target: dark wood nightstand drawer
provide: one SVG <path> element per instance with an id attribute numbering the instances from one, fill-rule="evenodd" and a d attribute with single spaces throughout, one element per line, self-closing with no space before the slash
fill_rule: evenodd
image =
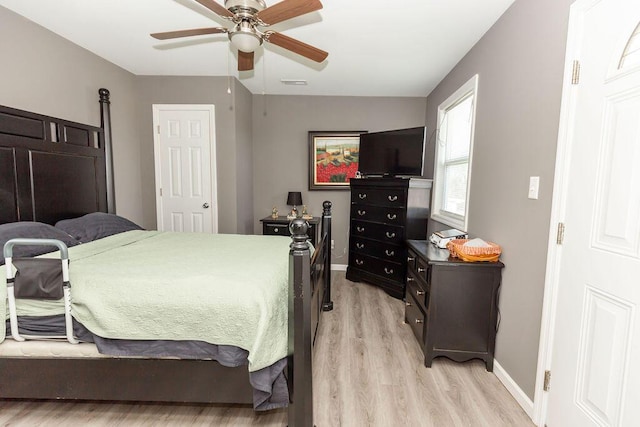
<path id="1" fill-rule="evenodd" d="M 351 237 L 349 246 L 354 252 L 372 256 L 397 263 L 401 263 L 405 256 L 406 251 L 405 247 L 363 238 L 355 237 Z"/>
<path id="2" fill-rule="evenodd" d="M 404 225 L 405 219 L 405 210 L 402 208 L 387 207 L 379 206 L 374 206 L 359 204 L 351 204 L 351 218 L 356 219 L 383 223 L 395 225 Z"/>
<path id="3" fill-rule="evenodd" d="M 264 223 L 263 230 L 263 235 L 275 235 L 290 236 L 290 233 L 288 224 L 278 224 Z"/>
<path id="4" fill-rule="evenodd" d="M 406 197 L 404 189 L 400 188 L 390 188 L 386 189 L 378 188 L 357 188 L 352 191 L 352 196 L 351 203 L 395 207 L 401 207 L 405 206 Z"/>
<path id="5" fill-rule="evenodd" d="M 365 237 L 387 243 L 400 244 L 404 241 L 404 227 L 395 226 L 370 222 L 352 220 L 350 234 L 352 236 Z"/>
<path id="6" fill-rule="evenodd" d="M 260 222 L 262 223 L 263 235 L 273 235 L 290 236 L 289 225 L 291 221 L 284 216 L 281 216 L 276 218 L 268 217 L 261 219 Z M 309 226 L 307 233 L 309 237 L 311 244 L 315 246 L 318 237 L 317 233 L 320 227 L 320 219 L 315 217 L 306 221 Z"/>

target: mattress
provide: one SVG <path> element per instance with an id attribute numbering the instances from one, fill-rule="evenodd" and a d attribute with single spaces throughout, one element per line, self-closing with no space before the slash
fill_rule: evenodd
<path id="1" fill-rule="evenodd" d="M 220 345 L 232 345 L 248 351 L 249 371 L 259 370 L 287 356 L 288 348 L 288 257 L 290 238 L 278 236 L 211 235 L 146 231 L 135 230 L 69 248 L 72 307 L 73 317 L 97 336 L 113 339 L 138 340 L 191 340 Z M 61 301 L 18 300 L 18 316 L 58 315 L 63 312 Z M 5 280 L 0 280 L 0 292 L 5 292 Z"/>

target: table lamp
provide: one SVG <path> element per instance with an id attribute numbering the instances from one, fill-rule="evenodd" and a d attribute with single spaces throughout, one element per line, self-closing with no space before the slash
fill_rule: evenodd
<path id="1" fill-rule="evenodd" d="M 293 208 L 290 215 L 288 215 L 289 219 L 298 217 L 298 212 L 297 207 L 298 205 L 302 205 L 302 199 L 301 192 L 289 192 L 288 194 L 287 201 L 287 205 L 292 206 L 293 206 Z"/>

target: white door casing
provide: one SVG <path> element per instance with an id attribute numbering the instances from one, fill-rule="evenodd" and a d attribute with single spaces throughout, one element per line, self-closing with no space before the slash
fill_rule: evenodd
<path id="1" fill-rule="evenodd" d="M 165 231 L 217 233 L 217 198 L 215 146 L 214 105 L 153 105 L 154 144 L 157 222 L 158 230 Z"/>
<path id="2" fill-rule="evenodd" d="M 623 426 L 640 425 L 640 324 L 638 309 L 640 302 L 640 167 L 640 65 L 619 68 L 622 55 L 632 34 L 640 22 L 640 2 L 624 0 L 580 0 L 572 6 L 567 53 L 567 67 L 577 71 L 567 73 L 563 97 L 550 238 L 550 253 L 547 272 L 534 422 L 548 427 L 569 426 Z M 555 245 L 555 228 L 557 221 L 566 225 L 562 245 Z M 552 371 L 549 392 L 541 390 L 545 370 Z M 568 67 L 576 60 L 580 67 Z M 577 78 L 577 84 L 572 84 L 571 78 Z"/>

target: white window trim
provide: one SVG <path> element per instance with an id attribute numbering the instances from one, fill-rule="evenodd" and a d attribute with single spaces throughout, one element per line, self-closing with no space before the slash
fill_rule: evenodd
<path id="1" fill-rule="evenodd" d="M 453 107 L 470 94 L 472 94 L 474 98 L 472 105 L 471 130 L 467 179 L 466 199 L 464 216 L 458 215 L 445 211 L 442 207 L 442 199 L 444 191 L 444 168 L 442 167 L 444 156 L 444 150 L 440 150 L 440 140 L 438 136 L 436 139 L 436 146 L 434 170 L 434 183 L 433 206 L 431 215 L 431 219 L 463 231 L 468 231 L 468 219 L 470 195 L 470 186 L 472 174 L 472 165 L 474 141 L 475 129 L 475 121 L 477 100 L 478 84 L 478 75 L 476 74 L 443 102 L 438 107 L 437 121 L 438 125 L 436 134 L 439 135 L 440 130 L 446 111 Z"/>

